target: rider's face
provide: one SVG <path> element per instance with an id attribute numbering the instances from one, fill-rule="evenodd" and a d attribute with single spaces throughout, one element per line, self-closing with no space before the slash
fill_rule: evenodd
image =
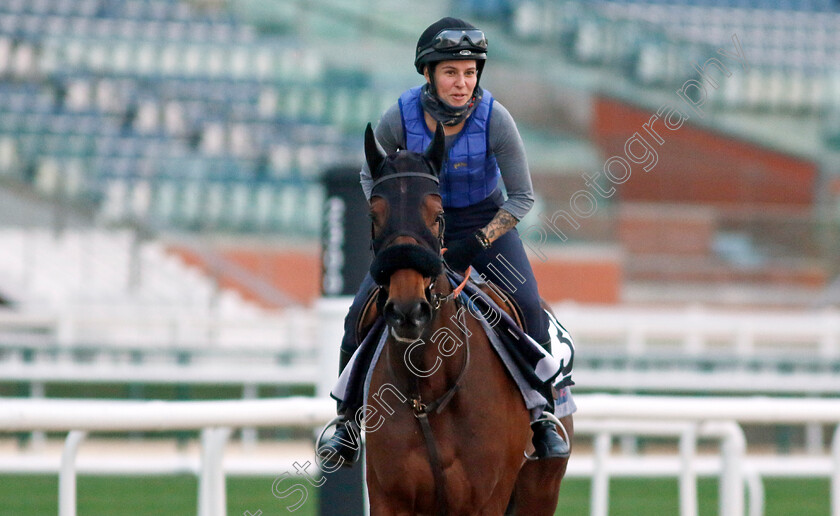
<path id="1" fill-rule="evenodd" d="M 468 103 L 477 83 L 477 68 L 475 60 L 453 60 L 439 62 L 434 71 L 435 85 L 439 98 L 453 107 L 461 107 Z M 425 78 L 429 80 L 428 67 L 425 72 Z"/>

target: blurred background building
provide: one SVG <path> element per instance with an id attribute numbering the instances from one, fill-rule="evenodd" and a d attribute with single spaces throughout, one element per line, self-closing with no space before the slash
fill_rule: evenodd
<path id="1" fill-rule="evenodd" d="M 526 146 L 538 203 L 518 228 L 528 239 L 541 291 L 579 341 L 580 389 L 703 393 L 712 383 L 718 391 L 830 395 L 839 393 L 840 333 L 840 6 L 832 0 L 672 0 L 566 1 L 536 0 L 430 0 L 420 3 L 379 0 L 5 0 L 0 3 L 0 309 L 0 395 L 102 395 L 102 389 L 72 387 L 80 382 L 114 386 L 117 397 L 152 397 L 150 384 L 172 385 L 165 397 L 201 397 L 199 386 L 229 386 L 206 396 L 256 396 L 311 392 L 317 377 L 314 302 L 321 292 L 321 238 L 325 192 L 321 175 L 332 166 L 361 166 L 363 129 L 421 79 L 413 69 L 414 45 L 422 29 L 444 15 L 461 16 L 484 29 L 490 40 L 489 62 L 481 82 L 514 114 Z M 819 452 L 825 430 L 814 424 L 803 431 L 779 430 L 780 446 L 796 442 Z M 681 371 L 678 384 L 622 383 L 620 371 Z M 183 373 L 189 365 L 205 366 L 202 373 Z M 633 165 L 627 172 L 614 157 Z"/>
<path id="2" fill-rule="evenodd" d="M 395 2 L 300 2 L 127 0 L 11 0 L 0 7 L 0 175 L 4 189 L 3 220 L 60 227 L 72 220 L 88 226 L 142 228 L 143 234 L 163 237 L 185 233 L 238 244 L 212 247 L 222 260 L 268 278 L 280 294 L 305 303 L 317 296 L 317 243 L 323 198 L 318 176 L 332 164 L 359 164 L 363 124 L 376 120 L 404 89 L 421 81 L 411 67 L 415 37 L 431 20 L 451 12 L 483 26 L 491 38 L 490 64 L 482 82 L 512 111 L 523 133 L 539 200 L 520 232 L 569 206 L 571 197 L 602 170 L 608 157 L 624 155 L 624 145 L 660 107 L 671 106 L 688 116 L 685 126 L 657 144 L 655 168 L 636 172 L 609 197 L 601 196 L 594 213 L 548 235 L 552 258 L 535 264 L 546 299 L 594 302 L 690 302 L 804 306 L 836 300 L 830 288 L 837 274 L 840 116 L 838 14 L 833 1 L 568 2 L 515 0 L 428 2 L 420 11 Z M 703 86 L 685 91 L 703 106 L 696 112 L 676 92 L 692 79 Z M 727 67 L 728 76 L 712 63 L 702 75 L 697 69 L 713 57 Z M 734 35 L 742 49 L 745 63 L 735 61 Z M 307 279 L 282 271 L 305 267 Z"/>

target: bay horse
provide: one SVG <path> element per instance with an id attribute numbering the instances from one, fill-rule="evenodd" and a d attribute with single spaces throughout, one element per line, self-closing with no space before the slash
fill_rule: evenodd
<path id="1" fill-rule="evenodd" d="M 371 515 L 444 514 L 449 515 L 554 514 L 560 485 L 568 459 L 525 461 L 531 437 L 529 413 L 514 381 L 502 363 L 477 319 L 465 311 L 458 295 L 462 286 L 452 287 L 441 267 L 441 249 L 443 230 L 442 204 L 437 179 L 445 158 L 444 130 L 440 124 L 428 149 L 422 154 L 402 150 L 386 157 L 378 146 L 369 123 L 365 133 L 365 154 L 373 180 L 370 211 L 375 258 L 371 271 L 379 287 L 377 305 L 365 313 L 359 327 L 368 327 L 382 313 L 389 335 L 372 372 L 365 405 L 367 480 Z M 572 430 L 570 415 L 563 422 L 571 440 Z"/>

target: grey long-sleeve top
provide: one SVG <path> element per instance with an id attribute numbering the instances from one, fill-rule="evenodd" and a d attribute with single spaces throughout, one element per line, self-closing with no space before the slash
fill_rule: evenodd
<path id="1" fill-rule="evenodd" d="M 509 112 L 498 101 L 494 101 L 493 109 L 488 124 L 489 153 L 495 155 L 508 198 L 501 207 L 519 220 L 527 214 L 534 202 L 534 194 L 523 143 L 515 123 Z M 406 147 L 399 106 L 397 102 L 384 113 L 374 131 L 377 140 L 387 155 Z M 370 199 L 372 181 L 369 169 L 365 162 L 361 171 L 361 182 L 366 198 Z M 448 153 L 458 134 L 446 136 L 446 148 Z"/>

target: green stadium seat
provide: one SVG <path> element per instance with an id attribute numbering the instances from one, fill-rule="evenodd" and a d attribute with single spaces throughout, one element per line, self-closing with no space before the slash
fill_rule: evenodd
<path id="1" fill-rule="evenodd" d="M 257 186 L 255 194 L 254 210 L 252 214 L 254 223 L 257 229 L 261 231 L 265 231 L 271 229 L 272 220 L 272 209 L 275 203 L 275 193 L 273 184 L 262 183 Z"/>
<path id="2" fill-rule="evenodd" d="M 201 213 L 204 200 L 204 183 L 199 181 L 191 181 L 184 182 L 179 201 L 181 209 L 177 215 L 179 221 L 188 226 L 193 225 L 200 220 Z"/>
<path id="3" fill-rule="evenodd" d="M 251 185 L 245 181 L 237 181 L 230 185 L 229 202 L 225 204 L 227 207 L 224 212 L 224 225 L 229 228 L 234 229 L 243 229 L 246 225 L 248 215 L 248 211 L 251 207 Z"/>
<path id="4" fill-rule="evenodd" d="M 171 178 L 160 178 L 156 181 L 156 185 L 153 194 L 151 215 L 158 224 L 167 225 L 174 221 L 178 194 L 177 185 L 176 181 Z"/>

